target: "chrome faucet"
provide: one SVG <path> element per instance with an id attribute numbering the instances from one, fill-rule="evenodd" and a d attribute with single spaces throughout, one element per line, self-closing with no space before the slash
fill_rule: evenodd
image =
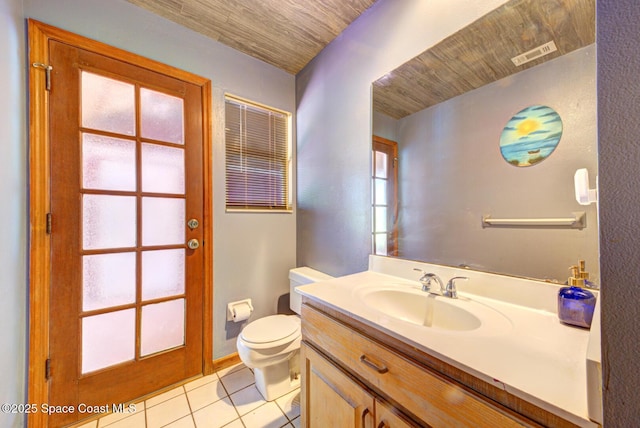
<path id="1" fill-rule="evenodd" d="M 445 287 L 442 281 L 439 276 L 433 273 L 428 273 L 423 270 L 418 268 L 414 268 L 414 270 L 423 273 L 419 280 L 422 285 L 422 291 L 429 292 L 431 287 L 431 283 L 434 279 L 439 285 L 440 291 L 444 296 Z"/>
<path id="2" fill-rule="evenodd" d="M 458 276 L 452 278 L 448 281 L 443 295 L 451 298 L 456 299 L 458 298 L 457 293 L 457 289 L 455 285 L 455 281 L 458 280 L 465 280 L 465 281 L 469 279 L 468 277 Z"/>
<path id="3" fill-rule="evenodd" d="M 418 268 L 414 268 L 414 271 L 422 272 L 422 276 L 418 279 L 422 286 L 422 291 L 432 293 L 430 294 L 442 295 L 442 296 L 455 299 L 458 298 L 457 293 L 457 289 L 455 285 L 455 280 L 468 280 L 468 277 L 458 276 L 454 277 L 449 280 L 445 286 L 443 282 L 438 275 L 432 273 L 428 273 L 423 270 Z M 440 289 L 440 293 L 438 293 L 431 291 L 431 283 L 435 280 L 438 284 Z"/>

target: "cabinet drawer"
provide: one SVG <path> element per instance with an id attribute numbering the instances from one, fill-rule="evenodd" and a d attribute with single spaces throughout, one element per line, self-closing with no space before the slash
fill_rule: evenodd
<path id="1" fill-rule="evenodd" d="M 414 422 L 410 421 L 403 416 L 392 406 L 376 398 L 375 403 L 376 428 L 419 428 Z"/>
<path id="2" fill-rule="evenodd" d="M 400 404 L 408 411 L 428 424 L 437 427 L 443 426 L 494 427 L 517 427 L 530 424 L 522 420 L 514 420 L 515 414 L 492 403 L 486 402 L 479 396 L 463 388 L 438 374 L 403 357 L 386 347 L 358 333 L 341 323 L 307 305 L 302 306 L 302 325 L 303 339 L 326 351 L 330 357 L 368 384 L 379 393 Z"/>

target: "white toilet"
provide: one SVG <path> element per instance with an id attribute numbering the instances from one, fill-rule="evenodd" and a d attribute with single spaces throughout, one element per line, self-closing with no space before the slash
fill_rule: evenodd
<path id="1" fill-rule="evenodd" d="M 258 319 L 245 326 L 237 340 L 237 348 L 240 359 L 248 367 L 253 369 L 257 389 L 267 401 L 271 401 L 297 388 L 300 384 L 300 372 L 299 353 L 301 337 L 300 317 L 295 315 L 274 315 Z M 301 308 L 301 296 L 294 291 L 297 286 L 334 278 L 326 274 L 307 267 L 302 267 L 289 270 L 290 290 L 290 307 L 295 313 L 300 314 Z"/>

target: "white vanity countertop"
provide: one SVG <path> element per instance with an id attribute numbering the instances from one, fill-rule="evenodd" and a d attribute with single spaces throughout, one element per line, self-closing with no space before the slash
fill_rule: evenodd
<path id="1" fill-rule="evenodd" d="M 563 325 L 558 319 L 556 314 L 548 310 L 513 303 L 513 299 L 499 299 L 472 293 L 477 290 L 477 283 L 487 278 L 477 279 L 465 272 L 470 279 L 465 287 L 459 281 L 458 294 L 461 298 L 468 298 L 497 310 L 510 320 L 512 325 L 495 333 L 487 329 L 475 331 L 449 331 L 422 327 L 387 315 L 365 304 L 357 297 L 358 291 L 367 286 L 377 286 L 419 289 L 419 282 L 370 270 L 296 288 L 301 294 L 316 299 L 396 338 L 412 345 L 420 350 L 580 426 L 591 427 L 598 426 L 589 420 L 587 406 L 586 354 L 590 331 Z M 442 278 L 445 282 L 452 276 L 443 271 Z M 547 289 L 547 301 L 550 294 Z"/>

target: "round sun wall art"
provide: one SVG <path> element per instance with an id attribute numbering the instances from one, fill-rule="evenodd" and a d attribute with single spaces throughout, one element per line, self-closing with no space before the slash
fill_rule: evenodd
<path id="1" fill-rule="evenodd" d="M 532 166 L 547 158 L 556 148 L 562 135 L 562 122 L 558 113 L 550 107 L 538 105 L 534 105 L 523 109 L 511 118 L 505 127 L 500 138 L 500 148 L 503 158 L 512 165 L 522 167 Z"/>

